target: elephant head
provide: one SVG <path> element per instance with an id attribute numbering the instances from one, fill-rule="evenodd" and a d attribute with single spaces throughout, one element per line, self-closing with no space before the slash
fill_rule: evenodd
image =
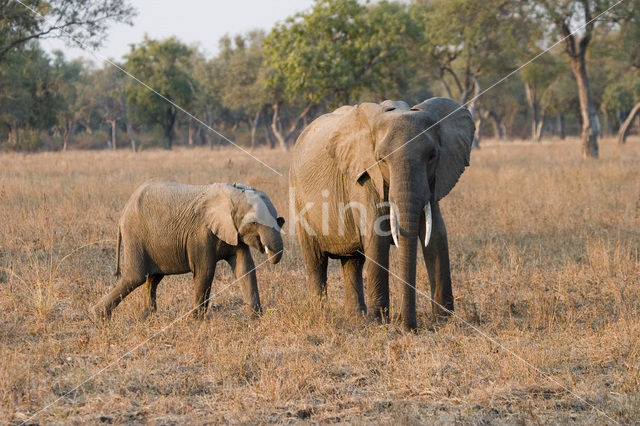
<path id="1" fill-rule="evenodd" d="M 277 216 L 277 211 L 266 194 L 244 184 L 237 183 L 232 185 L 224 183 L 223 196 L 213 198 L 206 211 L 206 215 L 209 227 L 213 233 L 228 244 L 234 246 L 241 242 L 259 251 L 266 253 L 270 263 L 275 264 L 279 262 L 282 256 L 283 248 L 283 243 L 281 235 L 281 229 L 285 222 L 284 218 Z"/>
<path id="2" fill-rule="evenodd" d="M 393 240 L 399 251 L 401 268 L 399 276 L 408 286 L 404 287 L 403 316 L 406 328 L 415 328 L 415 295 L 416 253 L 421 213 L 424 208 L 427 230 L 422 244 L 428 244 L 431 227 L 431 203 L 436 202 L 449 193 L 468 164 L 474 132 L 474 123 L 468 110 L 453 100 L 446 98 L 432 98 L 410 108 L 405 102 L 387 101 L 381 104 L 367 103 L 339 111 L 342 116 L 340 130 L 341 136 L 334 145 L 336 162 L 342 169 L 342 173 L 359 185 L 365 185 L 370 181 L 381 198 L 390 202 L 390 224 Z"/>

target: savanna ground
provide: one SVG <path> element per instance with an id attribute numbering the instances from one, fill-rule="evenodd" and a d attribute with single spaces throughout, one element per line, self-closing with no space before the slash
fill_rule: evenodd
<path id="1" fill-rule="evenodd" d="M 600 161 L 582 161 L 577 140 L 539 144 L 488 144 L 472 154 L 472 164 L 451 194 L 441 202 L 448 229 L 458 318 L 441 325 L 432 321 L 428 299 L 418 295 L 419 331 L 415 334 L 403 332 L 396 322 L 386 325 L 355 323 L 343 314 L 341 274 L 337 262 L 331 263 L 328 306 L 322 309 L 307 298 L 304 268 L 294 236 L 286 234 L 286 252 L 280 265 L 263 265 L 257 271 L 265 315 L 251 320 L 243 305 L 228 266 L 219 267 L 212 293 L 214 305 L 205 320 L 174 320 L 192 309 L 193 291 L 189 275 L 167 277 L 159 287 L 157 316 L 141 320 L 141 290 L 134 292 L 115 311 L 111 322 L 97 325 L 86 312 L 114 283 L 116 225 L 120 209 L 136 185 L 153 176 L 166 176 L 192 183 L 241 181 L 266 191 L 284 216 L 288 217 L 287 153 L 257 150 L 254 154 L 286 175 L 281 178 L 236 149 L 129 152 L 82 152 L 0 155 L 0 423 L 228 423 L 315 422 L 450 423 L 612 423 L 637 424 L 640 418 L 640 141 L 636 136 L 621 148 L 612 141 L 602 142 Z M 427 290 L 425 264 L 418 267 L 419 290 Z M 401 283 L 392 279 L 392 304 L 398 305 Z M 551 377 L 545 377 L 504 348 Z M 258 265 L 265 255 L 253 252 Z M 501 344 L 492 343 L 473 326 Z M 137 351 L 127 350 L 148 339 Z M 106 366 L 106 370 L 74 388 Z"/>

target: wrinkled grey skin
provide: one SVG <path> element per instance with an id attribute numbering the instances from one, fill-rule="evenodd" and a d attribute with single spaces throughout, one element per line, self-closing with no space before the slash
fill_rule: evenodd
<path id="1" fill-rule="evenodd" d="M 216 265 L 219 260 L 226 260 L 234 271 L 236 279 L 241 281 L 245 301 L 255 313 L 261 312 L 261 308 L 254 265 L 249 246 L 263 252 L 268 249 L 268 260 L 273 264 L 278 263 L 282 256 L 283 244 L 280 231 L 285 219 L 277 216 L 276 210 L 266 194 L 244 185 L 220 183 L 199 186 L 183 184 L 172 180 L 154 179 L 143 184 L 134 192 L 124 207 L 119 224 L 117 255 L 117 272 L 120 276 L 116 285 L 94 308 L 95 315 L 100 318 L 108 318 L 115 307 L 134 289 L 145 283 L 146 305 L 144 317 L 156 310 L 156 288 L 165 275 L 192 272 L 195 286 L 195 317 L 202 316 L 206 311 Z M 120 268 L 120 245 L 123 249 L 123 262 Z"/>
<path id="2" fill-rule="evenodd" d="M 365 267 L 367 279 L 369 315 L 379 320 L 388 320 L 389 300 L 388 265 L 392 237 L 375 231 L 373 218 L 379 218 L 389 214 L 389 207 L 376 207 L 379 203 L 387 201 L 397 205 L 399 256 L 400 270 L 394 273 L 404 282 L 401 315 L 405 329 L 416 329 L 415 289 L 417 244 L 420 240 L 430 282 L 434 314 L 443 316 L 453 309 L 447 234 L 438 203 L 453 187 L 468 164 L 474 128 L 470 113 L 453 100 L 446 98 L 431 98 L 411 108 L 402 101 L 386 101 L 381 104 L 366 103 L 356 106 L 344 106 L 315 120 L 301 134 L 294 149 L 290 178 L 296 212 L 301 212 L 310 201 L 317 207 L 308 209 L 302 217 L 314 232 L 310 234 L 296 217 L 296 228 L 312 290 L 321 297 L 326 294 L 327 258 L 338 258 L 342 261 L 346 291 L 345 304 L 346 310 L 357 314 L 367 312 L 364 298 L 362 272 Z M 336 227 L 340 203 L 358 202 L 366 206 L 366 222 L 361 221 L 362 214 L 354 209 L 347 209 L 342 236 Z M 425 208 L 429 202 L 432 214 L 431 238 L 425 248 Z M 323 236 L 321 203 L 329 203 L 329 232 Z M 381 226 L 390 229 L 387 215 Z"/>

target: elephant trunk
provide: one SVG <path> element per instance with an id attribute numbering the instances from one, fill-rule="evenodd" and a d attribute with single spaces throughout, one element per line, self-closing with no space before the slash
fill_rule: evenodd
<path id="1" fill-rule="evenodd" d="M 263 245 L 269 261 L 272 264 L 277 264 L 281 259 L 283 252 L 283 243 L 281 235 L 279 231 L 265 225 L 260 232 L 260 238 Z"/>
<path id="2" fill-rule="evenodd" d="M 401 167 L 391 167 L 396 173 L 391 172 L 390 183 L 389 200 L 391 204 L 390 208 L 396 210 L 390 227 L 394 227 L 393 221 L 396 220 L 398 229 L 397 242 L 399 253 L 399 262 L 400 268 L 398 276 L 402 280 L 403 290 L 402 310 L 401 314 L 404 327 L 409 330 L 417 329 L 416 308 L 416 275 L 417 243 L 419 235 L 419 223 L 421 212 L 431 197 L 424 165 L 418 164 L 412 165 L 410 159 L 397 158 L 402 165 Z"/>

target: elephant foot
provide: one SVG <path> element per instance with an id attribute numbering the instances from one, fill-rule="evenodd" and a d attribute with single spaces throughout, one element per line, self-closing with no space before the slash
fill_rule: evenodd
<path id="1" fill-rule="evenodd" d="M 367 316 L 367 311 L 366 307 L 356 306 L 345 306 L 345 312 L 348 317 L 355 318 L 355 319 L 362 318 L 366 318 Z"/>
<path id="2" fill-rule="evenodd" d="M 313 294 L 311 297 L 312 302 L 316 305 L 320 307 L 322 309 L 328 308 L 330 305 L 327 294 Z"/>
<path id="3" fill-rule="evenodd" d="M 253 306 L 250 305 L 246 307 L 249 311 L 249 315 L 251 319 L 257 319 L 262 316 L 263 311 L 261 305 Z"/>
<path id="4" fill-rule="evenodd" d="M 141 315 L 141 319 L 144 320 L 146 320 L 156 312 L 156 309 L 150 308 L 148 307 L 144 309 Z"/>
<path id="5" fill-rule="evenodd" d="M 438 325 L 443 325 L 447 323 L 451 317 L 451 314 L 447 313 L 436 313 L 438 314 L 434 314 L 434 323 Z"/>
<path id="6" fill-rule="evenodd" d="M 454 308 L 452 303 L 444 303 L 440 304 L 433 303 L 432 308 L 434 318 L 436 322 L 441 323 L 447 322 L 449 318 L 453 315 Z"/>
<path id="7" fill-rule="evenodd" d="M 408 332 L 413 333 L 417 332 L 417 323 L 405 322 L 403 320 L 403 327 L 404 331 Z"/>
<path id="8" fill-rule="evenodd" d="M 371 322 L 376 322 L 379 324 L 388 324 L 390 321 L 389 311 L 388 308 L 379 307 L 375 307 L 368 310 L 367 318 Z"/>
<path id="9" fill-rule="evenodd" d="M 417 330 L 417 319 L 415 316 L 412 318 L 408 318 L 401 314 L 398 317 L 398 319 L 401 324 L 404 331 L 411 332 L 416 332 Z"/>
<path id="10" fill-rule="evenodd" d="M 204 320 L 206 315 L 206 308 L 200 308 L 202 307 L 195 309 L 192 313 L 192 318 L 196 320 Z"/>
<path id="11" fill-rule="evenodd" d="M 99 322 L 106 321 L 110 319 L 110 313 L 108 309 L 104 305 L 98 304 L 93 307 L 91 311 L 93 319 L 97 322 Z"/>

